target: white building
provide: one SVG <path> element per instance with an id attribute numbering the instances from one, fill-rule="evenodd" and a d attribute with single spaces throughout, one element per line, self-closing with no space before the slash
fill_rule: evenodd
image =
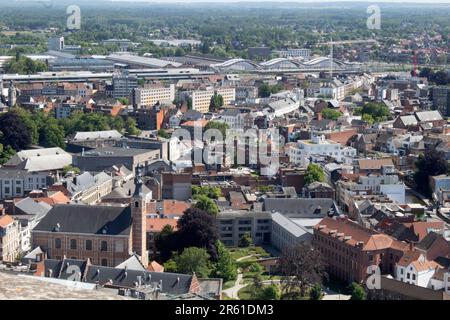
<path id="1" fill-rule="evenodd" d="M 400 204 L 405 204 L 406 200 L 405 197 L 405 193 L 406 187 L 403 182 L 400 181 L 398 176 L 394 174 L 388 174 L 384 171 L 385 167 L 382 167 L 382 175 L 374 175 L 360 176 L 359 182 L 363 190 L 370 190 L 376 194 L 384 194 L 390 199 Z"/>
<path id="2" fill-rule="evenodd" d="M 407 283 L 426 288 L 431 286 L 431 280 L 436 271 L 438 267 L 436 263 L 432 261 L 428 261 L 424 255 L 416 251 L 409 251 L 401 258 L 396 267 L 396 271 L 395 276 L 396 280 Z"/>
<path id="3" fill-rule="evenodd" d="M 38 190 L 46 187 L 50 185 L 54 182 L 52 178 L 48 172 L 29 172 L 26 170 L 21 170 L 5 168 L 1 168 L 0 171 L 0 200 L 4 199 L 13 198 L 19 198 L 24 196 L 28 192 L 34 190 Z"/>
<path id="4" fill-rule="evenodd" d="M 14 262 L 20 253 L 20 226 L 17 220 L 14 220 L 11 216 L 7 215 L 2 215 L 0 218 L 0 259 L 5 262 Z"/>
<path id="5" fill-rule="evenodd" d="M 235 94 L 235 88 L 220 87 L 222 88 L 215 88 L 217 89 L 212 88 L 204 90 L 197 90 L 193 91 L 190 95 L 192 100 L 192 110 L 196 110 L 202 113 L 210 112 L 209 111 L 212 96 L 213 97 L 215 94 L 223 96 L 224 105 L 228 105 L 236 99 Z"/>
<path id="6" fill-rule="evenodd" d="M 175 85 L 171 83 L 168 87 L 162 86 L 155 86 L 144 88 L 136 88 L 133 90 L 132 97 L 133 106 L 136 108 L 141 108 L 144 106 L 154 106 L 158 102 L 162 103 L 163 102 L 167 102 L 172 103 L 175 99 Z"/>
<path id="7" fill-rule="evenodd" d="M 297 143 L 290 147 L 289 152 L 290 161 L 295 164 L 307 166 L 309 162 L 309 159 L 312 155 L 327 156 L 331 157 L 335 159 L 339 162 L 343 162 L 345 158 L 355 157 L 357 153 L 356 149 L 349 147 L 342 148 L 341 144 L 330 140 L 326 140 L 324 135 L 313 135 L 311 140 L 299 140 Z"/>

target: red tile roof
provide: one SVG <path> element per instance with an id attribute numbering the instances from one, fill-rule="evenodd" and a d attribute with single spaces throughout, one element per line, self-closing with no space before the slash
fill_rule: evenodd
<path id="1" fill-rule="evenodd" d="M 7 227 L 9 225 L 14 222 L 14 220 L 11 216 L 7 215 L 2 215 L 4 216 L 0 216 L 0 227 L 3 228 Z"/>
<path id="2" fill-rule="evenodd" d="M 147 232 L 161 232 L 165 225 L 171 225 L 175 231 L 177 228 L 177 221 L 176 219 L 156 218 L 147 218 L 146 224 L 146 228 Z"/>
<path id="3" fill-rule="evenodd" d="M 315 230 L 332 236 L 352 246 L 356 246 L 361 243 L 363 251 L 371 251 L 391 248 L 401 250 L 405 250 L 408 248 L 408 244 L 397 240 L 387 235 L 378 233 L 369 229 L 365 228 L 346 218 L 337 218 L 337 219 L 326 217 L 314 227 Z"/>

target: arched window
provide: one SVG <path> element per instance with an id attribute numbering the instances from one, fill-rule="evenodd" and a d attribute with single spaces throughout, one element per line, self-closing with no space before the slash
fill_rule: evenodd
<path id="1" fill-rule="evenodd" d="M 101 266 L 107 266 L 108 264 L 108 263 L 107 259 L 103 258 L 102 260 L 101 258 Z"/>
<path id="2" fill-rule="evenodd" d="M 135 207 L 138 208 L 139 207 L 139 203 L 137 200 L 135 203 Z"/>
<path id="3" fill-rule="evenodd" d="M 91 251 L 92 249 L 92 240 L 86 240 L 85 244 L 86 250 L 87 250 Z"/>

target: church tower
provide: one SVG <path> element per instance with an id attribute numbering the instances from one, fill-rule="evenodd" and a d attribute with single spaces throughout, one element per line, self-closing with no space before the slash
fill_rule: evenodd
<path id="1" fill-rule="evenodd" d="M 132 198 L 131 204 L 132 222 L 132 249 L 135 253 L 141 257 L 142 264 L 146 267 L 148 266 L 148 256 L 146 236 L 146 213 L 147 201 L 144 196 L 142 188 L 143 184 L 143 169 L 141 166 L 137 166 L 135 173 L 135 186 L 136 184 L 135 192 Z"/>
<path id="2" fill-rule="evenodd" d="M 8 94 L 8 106 L 11 108 L 15 106 L 16 104 L 17 96 L 17 92 L 15 87 L 12 81 L 11 81 L 9 85 Z"/>

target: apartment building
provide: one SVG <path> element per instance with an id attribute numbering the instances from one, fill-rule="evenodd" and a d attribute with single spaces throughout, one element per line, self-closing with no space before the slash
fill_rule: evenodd
<path id="1" fill-rule="evenodd" d="M 52 175 L 48 172 L 28 172 L 27 170 L 13 169 L 7 168 L 5 167 L 0 169 L 0 200 L 16 197 L 23 197 L 27 193 L 33 190 L 36 190 L 44 188 L 54 183 L 54 179 Z"/>
<path id="2" fill-rule="evenodd" d="M 196 110 L 202 113 L 210 112 L 209 111 L 211 99 L 215 94 L 223 96 L 224 105 L 228 105 L 236 99 L 235 92 L 235 88 L 229 88 L 223 87 L 221 88 L 215 88 L 217 89 L 212 88 L 204 90 L 195 90 L 190 94 L 192 101 L 192 110 Z"/>
<path id="3" fill-rule="evenodd" d="M 172 103 L 175 99 L 175 84 L 171 84 L 167 87 L 160 85 L 156 85 L 144 88 L 137 88 L 133 89 L 132 94 L 132 103 L 134 108 L 139 109 L 145 107 L 151 107 L 158 103 L 167 102 Z"/>
<path id="4" fill-rule="evenodd" d="M 137 77 L 126 72 L 124 72 L 119 74 L 115 74 L 112 79 L 113 93 L 113 97 L 116 98 L 126 97 L 126 98 L 130 97 L 131 94 L 133 90 L 134 89 L 138 87 L 138 81 Z"/>
<path id="5" fill-rule="evenodd" d="M 306 165 L 307 164 L 311 155 L 328 156 L 334 158 L 339 162 L 344 162 L 345 158 L 350 159 L 356 156 L 357 152 L 355 148 L 349 147 L 342 147 L 342 145 L 331 140 L 326 140 L 324 135 L 315 135 L 309 140 L 300 140 L 293 146 L 289 150 L 290 161 L 295 164 Z"/>
<path id="6" fill-rule="evenodd" d="M 2 261 L 7 262 L 14 262 L 20 253 L 20 226 L 19 222 L 8 215 L 0 215 L 0 257 Z"/>

